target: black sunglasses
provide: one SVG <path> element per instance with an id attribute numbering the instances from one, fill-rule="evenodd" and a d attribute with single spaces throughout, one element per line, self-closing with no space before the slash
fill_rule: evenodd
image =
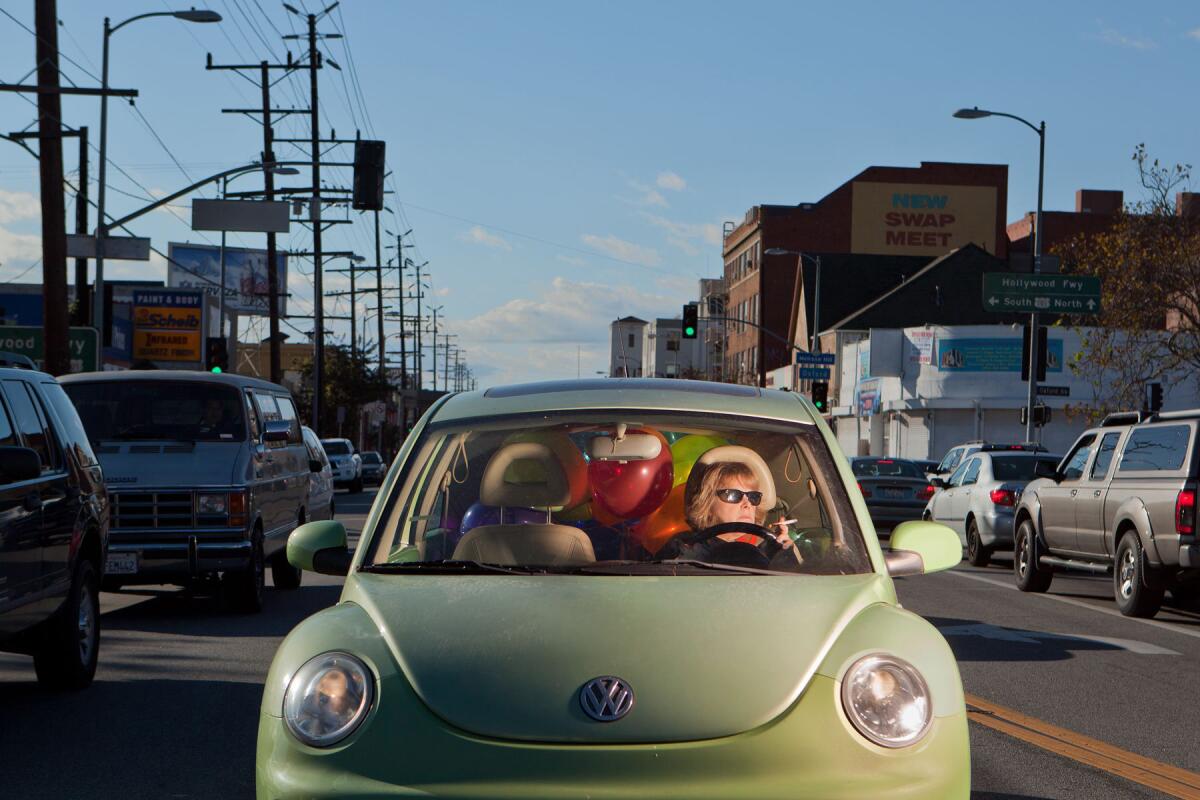
<path id="1" fill-rule="evenodd" d="M 745 497 L 752 506 L 758 506 L 764 497 L 761 491 L 746 491 L 730 488 L 724 489 L 718 489 L 716 493 L 717 497 L 724 502 L 733 504 L 738 503 Z"/>

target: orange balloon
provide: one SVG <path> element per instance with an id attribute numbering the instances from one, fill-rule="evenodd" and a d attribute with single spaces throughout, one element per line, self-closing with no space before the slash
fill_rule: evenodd
<path id="1" fill-rule="evenodd" d="M 608 512 L 601 504 L 592 502 L 590 505 L 593 519 L 603 525 L 610 527 L 616 526 L 624 521 L 624 520 Z"/>
<path id="2" fill-rule="evenodd" d="M 669 540 L 677 534 L 689 531 L 690 527 L 686 521 L 684 499 L 686 484 L 674 487 L 662 505 L 635 525 L 632 531 L 633 538 L 653 555 Z"/>

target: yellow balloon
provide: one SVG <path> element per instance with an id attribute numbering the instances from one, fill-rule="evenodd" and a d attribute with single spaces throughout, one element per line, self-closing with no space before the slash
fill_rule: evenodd
<path id="1" fill-rule="evenodd" d="M 679 486 L 685 484 L 697 460 L 706 452 L 715 447 L 729 444 L 726 440 L 720 437 L 694 434 L 681 437 L 670 446 L 673 462 L 674 471 L 673 476 L 673 486 Z"/>

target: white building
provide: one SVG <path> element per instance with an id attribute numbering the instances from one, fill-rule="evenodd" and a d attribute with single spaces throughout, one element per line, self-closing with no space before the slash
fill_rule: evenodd
<path id="1" fill-rule="evenodd" d="M 649 335 L 652 331 L 650 323 L 636 317 L 628 316 L 616 320 L 610 324 L 611 343 L 609 377 L 639 377 L 654 374 L 654 353 Z"/>

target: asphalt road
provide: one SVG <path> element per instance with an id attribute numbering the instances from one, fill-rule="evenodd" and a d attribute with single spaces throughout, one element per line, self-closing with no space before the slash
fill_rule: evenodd
<path id="1" fill-rule="evenodd" d="M 103 642 L 96 682 L 84 693 L 56 695 L 38 689 L 29 658 L 0 654 L 0 797 L 34 798 L 252 798 L 256 724 L 262 681 L 281 638 L 301 619 L 337 601 L 341 579 L 305 573 L 302 587 L 294 592 L 269 591 L 262 615 L 231 615 L 214 598 L 187 598 L 175 589 L 102 595 Z M 947 573 L 901 579 L 897 584 L 902 603 L 940 627 L 955 651 L 968 696 L 1163 764 L 1200 773 L 1200 716 L 1194 708 L 1200 661 L 1200 613 L 1166 608 L 1154 622 L 1123 619 L 1113 608 L 1107 578 L 1057 576 L 1048 595 L 1025 595 L 1013 589 L 1009 565 L 997 564 L 986 570 L 961 566 Z M 974 797 L 981 798 L 1145 798 L 1170 796 L 1028 741 L 981 724 L 977 713 L 971 726 Z M 353 535 L 360 529 L 374 494 L 337 495 L 338 514 Z"/>

